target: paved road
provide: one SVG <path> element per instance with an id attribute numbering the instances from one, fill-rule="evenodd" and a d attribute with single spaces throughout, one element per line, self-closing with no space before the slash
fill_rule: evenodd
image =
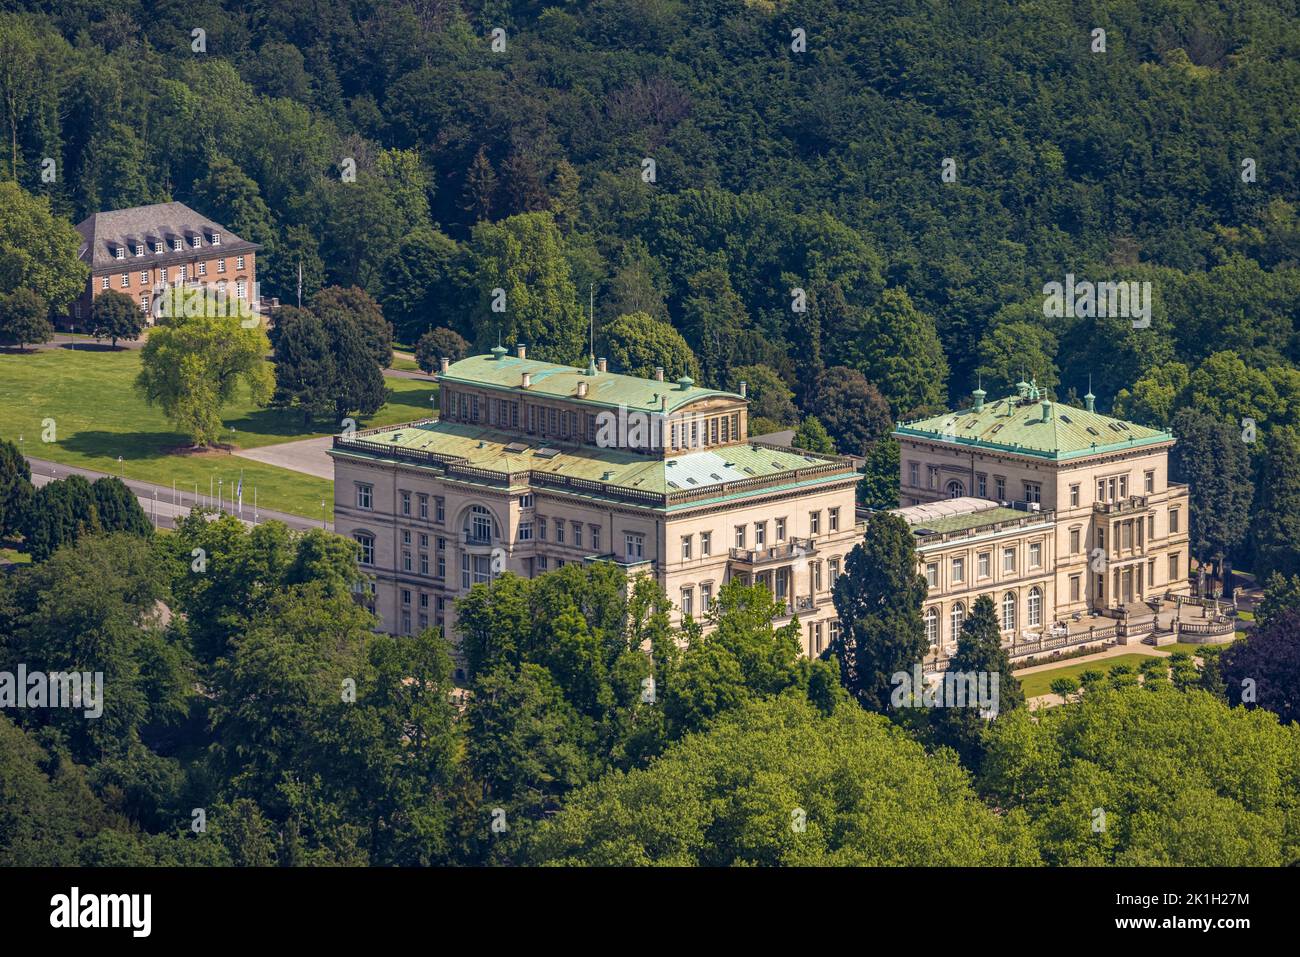
<path id="1" fill-rule="evenodd" d="M 334 477 L 333 461 L 325 451 L 332 447 L 332 435 L 283 443 L 244 450 L 237 450 L 233 454 L 239 457 L 307 474 L 332 481 Z"/>
<path id="2" fill-rule="evenodd" d="M 196 502 L 193 494 L 177 489 L 175 503 L 172 488 L 131 479 L 122 479 L 135 495 L 149 517 L 164 527 L 174 525 L 174 519 L 188 514 Z M 37 458 L 27 457 L 32 473 L 33 484 L 39 487 L 54 479 L 65 477 L 71 473 L 79 474 L 91 481 L 109 474 L 82 468 L 69 466 Z M 258 509 L 255 522 L 251 504 L 246 501 L 243 510 L 243 519 L 247 526 L 269 520 L 278 520 L 292 528 L 300 530 L 323 527 L 321 522 L 273 510 Z M 233 505 L 224 501 L 222 511 L 228 514 L 236 514 Z M 215 502 L 209 502 L 206 496 L 200 496 L 198 504 L 215 508 Z M 332 523 L 325 523 L 324 528 L 332 530 Z"/>

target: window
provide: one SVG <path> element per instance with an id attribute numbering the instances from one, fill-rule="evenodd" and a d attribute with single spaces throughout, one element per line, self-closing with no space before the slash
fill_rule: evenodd
<path id="1" fill-rule="evenodd" d="M 842 628 L 840 621 L 837 619 L 833 619 L 830 624 L 830 639 L 832 643 L 838 641 L 840 637 Z"/>
<path id="2" fill-rule="evenodd" d="M 244 261 L 245 257 L 241 256 L 236 258 L 236 269 L 241 270 L 245 268 L 245 263 Z"/>
<path id="3" fill-rule="evenodd" d="M 227 269 L 227 262 L 225 259 L 217 260 L 217 271 L 220 275 L 226 273 Z"/>
<path id="4" fill-rule="evenodd" d="M 1151 494 L 1154 490 L 1154 478 L 1155 474 L 1153 470 L 1149 470 L 1144 473 L 1144 491 Z"/>
<path id="5" fill-rule="evenodd" d="M 420 494 L 418 497 L 418 504 L 419 510 L 418 514 L 420 519 L 427 520 L 429 516 L 428 501 L 428 494 Z"/>
<path id="6" fill-rule="evenodd" d="M 130 279 L 128 273 L 123 273 L 121 276 L 120 284 L 122 288 L 129 288 L 130 284 Z"/>
<path id="7" fill-rule="evenodd" d="M 936 466 L 927 466 L 928 487 L 934 491 L 938 488 L 939 476 L 939 468 Z"/>
<path id="8" fill-rule="evenodd" d="M 786 518 L 779 518 L 775 520 L 775 538 L 777 542 L 781 542 L 785 540 L 786 534 Z"/>
<path id="9" fill-rule="evenodd" d="M 401 506 L 401 514 L 408 517 L 411 513 L 411 493 L 404 490 L 400 492 Z"/>
<path id="10" fill-rule="evenodd" d="M 221 237 L 220 233 L 215 233 L 215 232 L 211 234 L 210 242 L 212 246 L 219 246 L 221 243 Z"/>
<path id="11" fill-rule="evenodd" d="M 408 546 L 412 543 L 412 532 L 408 529 L 403 529 L 401 533 L 402 543 Z"/>
<path id="12" fill-rule="evenodd" d="M 598 524 L 589 526 L 590 534 L 591 548 L 595 551 L 599 551 L 601 547 L 601 528 Z"/>
<path id="13" fill-rule="evenodd" d="M 936 646 L 938 642 L 938 623 L 939 615 L 937 609 L 932 607 L 926 610 L 924 615 L 925 631 L 927 643 L 932 647 Z"/>
<path id="14" fill-rule="evenodd" d="M 583 540 L 583 536 L 582 532 L 583 526 L 581 522 L 572 522 L 573 538 L 573 544 L 575 548 L 582 548 Z"/>
<path id="15" fill-rule="evenodd" d="M 840 559 L 836 558 L 828 560 L 828 567 L 830 582 L 832 586 L 840 574 Z"/>
<path id="16" fill-rule="evenodd" d="M 700 532 L 700 552 L 702 557 L 708 557 L 711 553 L 711 532 Z"/>
<path id="17" fill-rule="evenodd" d="M 490 543 L 494 537 L 494 523 L 491 515 L 484 506 L 475 504 L 471 508 L 464 529 L 466 537 L 471 543 L 483 544 Z"/>
<path id="18" fill-rule="evenodd" d="M 919 464 L 915 462 L 909 462 L 909 484 L 913 486 L 919 486 Z"/>
<path id="19" fill-rule="evenodd" d="M 693 536 L 688 535 L 681 537 L 681 556 L 683 561 L 689 561 L 692 557 L 692 542 Z"/>
<path id="20" fill-rule="evenodd" d="M 700 587 L 701 610 L 706 613 L 710 611 L 712 606 L 712 583 L 702 583 Z"/>
<path id="21" fill-rule="evenodd" d="M 534 507 L 534 496 L 530 493 L 526 493 L 520 497 L 519 506 L 522 509 L 530 509 Z"/>
<path id="22" fill-rule="evenodd" d="M 828 510 L 828 531 L 835 532 L 839 530 L 839 520 L 840 510 L 837 506 Z"/>
<path id="23" fill-rule="evenodd" d="M 1070 600 L 1073 602 L 1079 602 L 1081 595 L 1081 576 L 1075 575 L 1070 577 Z"/>
<path id="24" fill-rule="evenodd" d="M 628 561 L 640 560 L 644 558 L 644 535 L 629 532 L 625 534 L 625 556 Z M 563 526 L 557 525 L 557 529 Z"/>
<path id="25" fill-rule="evenodd" d="M 437 556 L 436 569 L 436 577 L 440 579 L 446 579 L 446 557 L 445 552 L 440 551 Z"/>
<path id="26" fill-rule="evenodd" d="M 995 477 L 995 496 L 1000 502 L 1006 499 L 1005 477 Z"/>
<path id="27" fill-rule="evenodd" d="M 207 262 L 199 262 L 197 267 L 198 275 L 203 276 L 207 274 Z"/>
<path id="28" fill-rule="evenodd" d="M 1180 553 L 1171 553 L 1168 558 L 1169 584 L 1176 584 L 1181 577 L 1180 572 Z"/>
<path id="29" fill-rule="evenodd" d="M 429 536 L 422 532 L 419 536 L 419 543 L 421 548 L 427 548 L 429 544 Z"/>
<path id="30" fill-rule="evenodd" d="M 403 550 L 402 555 L 402 567 L 403 571 L 409 572 L 413 570 L 413 565 L 411 552 Z"/>
<path id="31" fill-rule="evenodd" d="M 406 634 L 411 633 L 411 614 L 408 610 L 401 613 L 401 631 Z"/>
<path id="32" fill-rule="evenodd" d="M 952 607 L 950 614 L 951 639 L 954 643 L 959 636 L 964 622 L 964 605 L 959 602 Z"/>
<path id="33" fill-rule="evenodd" d="M 195 235 L 191 237 L 191 247 L 196 249 L 201 248 L 202 242 L 200 235 Z"/>
<path id="34" fill-rule="evenodd" d="M 181 238 L 175 237 L 172 244 L 173 251 L 183 251 L 183 242 Z"/>
<path id="35" fill-rule="evenodd" d="M 816 535 L 820 533 L 821 516 L 821 511 L 815 511 L 810 513 L 810 532 L 812 535 Z"/>
<path id="36" fill-rule="evenodd" d="M 746 530 L 745 526 L 741 525 L 739 526 L 735 526 L 735 547 L 741 549 L 746 548 Z"/>
<path id="37" fill-rule="evenodd" d="M 549 563 L 547 556 L 539 556 L 538 561 L 538 567 L 541 572 L 547 572 Z"/>
<path id="38" fill-rule="evenodd" d="M 246 300 L 247 296 L 247 282 L 244 278 L 237 279 L 236 288 L 236 295 L 239 300 Z M 185 267 L 182 267 L 182 273 L 183 273 Z M 184 278 L 183 274 L 182 279 Z"/>
<path id="39" fill-rule="evenodd" d="M 964 486 L 962 482 L 958 480 L 952 480 L 947 483 L 946 490 L 948 498 L 958 498 L 964 496 L 965 492 Z"/>
<path id="40" fill-rule="evenodd" d="M 977 495 L 982 498 L 987 496 L 987 475 L 983 473 L 978 473 L 976 479 Z"/>
<path id="41" fill-rule="evenodd" d="M 116 247 L 114 251 L 116 259 L 125 259 L 125 247 L 120 246 Z"/>
<path id="42" fill-rule="evenodd" d="M 103 276 L 101 282 L 101 289 L 108 289 L 110 284 L 110 278 L 107 276 Z"/>
<path id="43" fill-rule="evenodd" d="M 134 248 L 134 252 L 136 257 L 141 257 L 145 255 L 145 248 L 143 244 L 137 244 Z"/>
<path id="44" fill-rule="evenodd" d="M 1016 626 L 1016 598 L 1014 593 L 1008 592 L 1003 597 L 1001 608 L 1001 629 L 1004 631 L 1013 631 Z"/>
<path id="45" fill-rule="evenodd" d="M 429 576 L 430 570 L 429 555 L 423 552 L 419 554 L 419 574 L 423 576 Z"/>
<path id="46" fill-rule="evenodd" d="M 150 310 L 150 295 L 147 293 L 141 293 L 140 298 L 142 311 L 147 314 Z"/>
<path id="47" fill-rule="evenodd" d="M 681 609 L 683 617 L 693 617 L 694 612 L 693 589 L 689 587 L 686 587 L 681 590 Z"/>
<path id="48" fill-rule="evenodd" d="M 557 519 L 554 524 L 555 534 L 555 540 L 557 544 L 564 544 L 566 539 L 565 536 L 565 524 L 562 520 Z"/>
<path id="49" fill-rule="evenodd" d="M 147 285 L 149 281 L 149 270 L 145 270 L 140 273 L 140 281 L 142 285 Z"/>
<path id="50" fill-rule="evenodd" d="M 766 522 L 759 522 L 754 524 L 755 536 L 755 548 L 763 548 L 766 544 Z"/>
<path id="51" fill-rule="evenodd" d="M 1037 503 L 1041 502 L 1041 483 L 1025 482 L 1024 487 L 1025 501 L 1031 503 Z"/>
<path id="52" fill-rule="evenodd" d="M 162 241 L 158 241 L 153 244 L 153 250 L 155 254 L 162 254 L 164 251 L 164 245 Z"/>
<path id="53" fill-rule="evenodd" d="M 1123 475 L 1118 478 L 1118 490 L 1120 499 L 1124 499 L 1128 497 L 1128 475 Z"/>
<path id="54" fill-rule="evenodd" d="M 926 566 L 926 577 L 927 585 L 931 588 L 936 588 L 938 585 L 938 569 L 939 567 L 937 563 L 928 563 Z"/>
<path id="55" fill-rule="evenodd" d="M 1080 500 L 1080 484 L 1073 484 L 1070 486 L 1069 499 L 1069 503 L 1071 507 L 1078 507 Z"/>
<path id="56" fill-rule="evenodd" d="M 529 522 L 520 522 L 518 529 L 518 539 L 520 542 L 533 540 L 533 524 L 530 520 Z"/>
<path id="57" fill-rule="evenodd" d="M 445 500 L 441 497 L 435 497 L 435 521 L 440 524 L 445 522 Z"/>
<path id="58" fill-rule="evenodd" d="M 953 584 L 959 584 L 964 583 L 964 558 L 958 557 L 952 559 L 952 563 L 951 580 Z"/>
<path id="59" fill-rule="evenodd" d="M 1175 508 L 1169 511 L 1169 534 L 1173 535 L 1180 531 L 1180 510 Z"/>
<path id="60" fill-rule="evenodd" d="M 1081 545 L 1081 528 L 1071 528 L 1069 534 L 1069 550 L 1071 554 L 1076 554 L 1080 551 Z"/>
<path id="61" fill-rule="evenodd" d="M 812 591 L 819 592 L 823 589 L 822 566 L 822 562 L 812 562 L 811 567 Z"/>
<path id="62" fill-rule="evenodd" d="M 373 486 L 369 484 L 364 484 L 358 483 L 356 486 L 356 508 L 369 510 L 373 508 Z"/>
<path id="63" fill-rule="evenodd" d="M 1030 589 L 1027 602 L 1027 623 L 1029 627 L 1039 627 L 1042 623 L 1042 591 L 1036 586 Z"/>
<path id="64" fill-rule="evenodd" d="M 1029 567 L 1034 568 L 1041 567 L 1042 559 L 1042 545 L 1038 542 L 1034 542 L 1029 544 Z"/>
<path id="65" fill-rule="evenodd" d="M 537 520 L 538 538 L 544 542 L 547 538 L 547 518 L 538 516 Z"/>
<path id="66" fill-rule="evenodd" d="M 978 578 L 988 578 L 990 574 L 991 553 L 986 552 L 978 554 Z"/>
<path id="67" fill-rule="evenodd" d="M 159 267 L 158 272 L 159 280 L 160 284 L 166 284 L 168 281 L 169 272 L 167 267 Z"/>
<path id="68" fill-rule="evenodd" d="M 359 545 L 361 549 L 361 555 L 359 561 L 360 565 L 369 566 L 374 566 L 374 539 L 372 535 L 358 532 L 354 534 L 354 539 Z"/>
<path id="69" fill-rule="evenodd" d="M 461 557 L 462 581 L 462 587 L 467 590 L 474 584 L 490 582 L 491 578 L 491 558 L 487 556 L 472 556 L 464 552 Z"/>

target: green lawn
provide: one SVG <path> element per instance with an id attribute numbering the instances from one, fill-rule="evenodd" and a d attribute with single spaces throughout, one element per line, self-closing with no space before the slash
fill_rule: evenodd
<path id="1" fill-rule="evenodd" d="M 12 548 L 0 548 L 0 564 L 6 563 L 21 564 L 29 564 L 31 560 L 29 555 Z"/>
<path id="2" fill-rule="evenodd" d="M 1122 655 L 1090 662 L 1079 662 L 1018 677 L 1026 698 L 1031 698 L 1051 693 L 1050 683 L 1058 678 L 1067 677 L 1077 678 L 1085 671 L 1098 670 L 1108 674 L 1115 665 L 1128 664 L 1136 671 L 1142 662 L 1153 656 L 1134 653 Z"/>
<path id="3" fill-rule="evenodd" d="M 414 360 L 395 355 L 389 367 L 396 370 L 416 372 L 420 370 L 418 365 Z"/>
<path id="4" fill-rule="evenodd" d="M 222 451 L 189 454 L 186 437 L 174 430 L 158 409 L 148 407 L 132 387 L 140 362 L 138 350 L 106 351 L 52 349 L 27 353 L 0 352 L 0 437 L 20 443 L 24 454 L 168 486 L 175 482 L 178 487 L 206 494 L 210 480 L 223 479 L 228 489 L 244 474 L 246 506 L 252 506 L 251 488 L 256 483 L 259 507 L 320 519 L 322 499 L 326 502 L 326 518 L 332 514 L 332 485 L 330 481 L 246 460 Z M 300 414 L 289 410 L 259 409 L 243 395 L 223 410 L 223 420 L 229 429 L 222 441 L 238 448 L 254 448 L 327 434 L 340 426 L 319 420 L 305 427 Z M 434 382 L 389 378 L 392 399 L 374 417 L 358 417 L 358 427 L 390 425 L 430 415 Z M 55 442 L 42 443 L 43 419 L 54 419 Z"/>

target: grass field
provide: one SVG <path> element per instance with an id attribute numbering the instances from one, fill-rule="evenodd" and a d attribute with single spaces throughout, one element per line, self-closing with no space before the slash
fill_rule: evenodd
<path id="1" fill-rule="evenodd" d="M 246 505 L 251 503 L 251 487 L 257 485 L 259 507 L 321 519 L 320 501 L 326 501 L 326 518 L 332 513 L 332 482 L 240 458 L 222 450 L 189 454 L 187 437 L 175 431 L 159 409 L 148 407 L 132 387 L 140 362 L 138 350 L 106 351 L 52 349 L 27 353 L 0 352 L 0 437 L 20 443 L 24 454 L 158 484 L 207 493 L 210 480 L 223 479 L 228 489 L 243 470 Z M 221 439 L 233 447 L 247 449 L 324 435 L 340 426 L 320 419 L 307 426 L 295 411 L 257 408 L 243 395 L 223 409 L 223 421 L 229 430 Z M 430 415 L 434 383 L 419 380 L 388 378 L 391 400 L 373 417 L 358 417 L 358 428 L 394 424 Z M 55 441 L 42 443 L 43 420 L 54 419 Z"/>
<path id="2" fill-rule="evenodd" d="M 1136 671 L 1142 662 L 1153 656 L 1141 654 L 1126 654 L 1090 662 L 1081 662 L 1018 677 L 1026 698 L 1031 698 L 1051 693 L 1050 683 L 1058 678 L 1067 677 L 1077 678 L 1085 671 L 1098 670 L 1108 674 L 1115 665 L 1127 664 Z"/>

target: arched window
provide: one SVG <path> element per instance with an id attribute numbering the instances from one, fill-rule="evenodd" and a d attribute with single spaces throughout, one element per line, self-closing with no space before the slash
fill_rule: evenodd
<path id="1" fill-rule="evenodd" d="M 964 496 L 965 492 L 964 485 L 960 480 L 950 480 L 946 486 L 946 491 L 949 498 L 956 498 Z"/>
<path id="2" fill-rule="evenodd" d="M 1016 597 L 1013 592 L 1009 592 L 1004 595 L 1002 602 L 1001 627 L 1003 631 L 1014 631 L 1016 624 Z"/>
<path id="3" fill-rule="evenodd" d="M 467 541 L 471 543 L 490 543 L 494 538 L 494 524 L 491 514 L 484 506 L 476 504 L 472 506 L 465 522 L 464 529 Z"/>
<path id="4" fill-rule="evenodd" d="M 959 602 L 952 607 L 950 614 L 951 634 L 951 642 L 955 643 L 959 638 L 964 621 L 965 614 L 963 604 Z"/>
<path id="5" fill-rule="evenodd" d="M 927 641 L 931 647 L 935 646 L 938 642 L 939 614 L 937 609 L 932 607 L 925 612 L 924 616 L 925 632 Z"/>
<path id="6" fill-rule="evenodd" d="M 1029 627 L 1036 627 L 1042 625 L 1042 591 L 1036 586 L 1030 589 L 1028 596 L 1027 605 L 1027 622 Z"/>

